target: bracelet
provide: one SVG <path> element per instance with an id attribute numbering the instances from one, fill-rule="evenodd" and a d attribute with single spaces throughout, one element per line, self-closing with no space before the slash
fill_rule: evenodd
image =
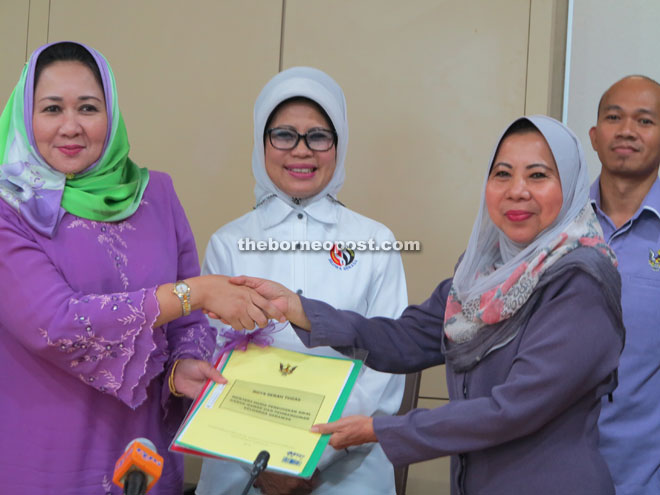
<path id="1" fill-rule="evenodd" d="M 176 397 L 184 397 L 184 394 L 178 392 L 175 387 L 174 380 L 174 375 L 176 368 L 181 360 L 176 360 L 172 368 L 168 381 L 169 389 L 171 394 Z"/>

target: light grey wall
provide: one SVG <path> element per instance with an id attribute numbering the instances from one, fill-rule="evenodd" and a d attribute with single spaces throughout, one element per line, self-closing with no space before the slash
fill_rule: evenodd
<path id="1" fill-rule="evenodd" d="M 588 135 L 589 128 L 595 124 L 598 102 L 602 94 L 612 83 L 629 74 L 642 74 L 660 81 L 660 0 L 574 0 L 572 8 L 572 28 L 570 25 L 570 70 L 567 74 L 568 92 L 565 110 L 564 121 L 578 135 L 584 146 L 591 178 L 595 179 L 600 170 L 600 163 L 596 154 L 592 149 Z"/>

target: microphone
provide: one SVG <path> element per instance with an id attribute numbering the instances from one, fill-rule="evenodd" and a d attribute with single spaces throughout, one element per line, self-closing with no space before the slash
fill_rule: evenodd
<path id="1" fill-rule="evenodd" d="M 270 455 L 268 451 L 264 450 L 257 455 L 250 472 L 250 477 L 241 495 L 247 495 L 252 485 L 258 476 L 266 469 L 269 459 Z"/>
<path id="2" fill-rule="evenodd" d="M 163 467 L 163 458 L 157 453 L 157 449 L 151 441 L 145 438 L 137 438 L 128 443 L 123 454 L 116 462 L 113 477 L 113 482 L 124 489 L 124 494 L 129 495 L 144 495 L 151 489 L 161 476 Z"/>

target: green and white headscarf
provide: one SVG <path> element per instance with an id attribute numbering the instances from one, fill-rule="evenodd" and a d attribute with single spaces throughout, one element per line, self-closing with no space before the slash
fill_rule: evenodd
<path id="1" fill-rule="evenodd" d="M 149 178 L 148 170 L 137 166 L 128 156 L 130 147 L 124 122 L 119 110 L 114 76 L 108 62 L 99 52 L 82 44 L 77 43 L 88 51 L 97 63 L 101 75 L 108 119 L 108 132 L 101 158 L 86 169 L 72 177 L 53 169 L 43 158 L 36 147 L 32 126 L 32 116 L 34 101 L 34 79 L 36 62 L 41 52 L 58 42 L 41 46 L 30 56 L 0 118 L 0 198 L 19 211 L 22 217 L 40 234 L 50 237 L 54 237 L 59 222 L 65 212 L 90 220 L 112 222 L 126 219 L 137 210 Z"/>

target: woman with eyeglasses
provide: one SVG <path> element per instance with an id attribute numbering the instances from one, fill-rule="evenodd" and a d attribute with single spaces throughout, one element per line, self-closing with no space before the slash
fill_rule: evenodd
<path id="1" fill-rule="evenodd" d="M 345 207 L 337 198 L 345 178 L 344 165 L 348 142 L 348 129 L 345 100 L 342 90 L 332 78 L 317 69 L 298 66 L 281 72 L 269 81 L 258 96 L 254 109 L 254 144 L 251 167 L 256 180 L 255 193 L 256 205 L 252 211 L 219 229 L 208 244 L 202 272 L 229 275 L 245 274 L 277 280 L 294 291 L 367 316 L 398 316 L 407 302 L 405 279 L 400 255 L 396 252 L 368 252 L 341 245 L 341 241 L 381 243 L 394 240 L 391 232 L 384 226 Z M 263 472 L 252 492 L 268 495 L 311 493 L 345 495 L 349 493 L 391 495 L 395 493 L 393 469 L 379 445 L 366 445 L 339 451 L 327 448 L 311 481 Z M 405 376 L 380 373 L 367 368 L 361 373 L 343 414 L 394 415 L 400 407 Z M 239 464 L 206 459 L 197 491 L 199 495 L 235 494 L 240 492 L 249 475 Z M 288 326 L 273 336 L 274 346 L 309 352 L 300 342 L 292 328 Z M 247 241 L 263 241 L 280 250 L 259 251 Z M 315 354 L 339 356 L 332 348 L 313 349 Z"/>

